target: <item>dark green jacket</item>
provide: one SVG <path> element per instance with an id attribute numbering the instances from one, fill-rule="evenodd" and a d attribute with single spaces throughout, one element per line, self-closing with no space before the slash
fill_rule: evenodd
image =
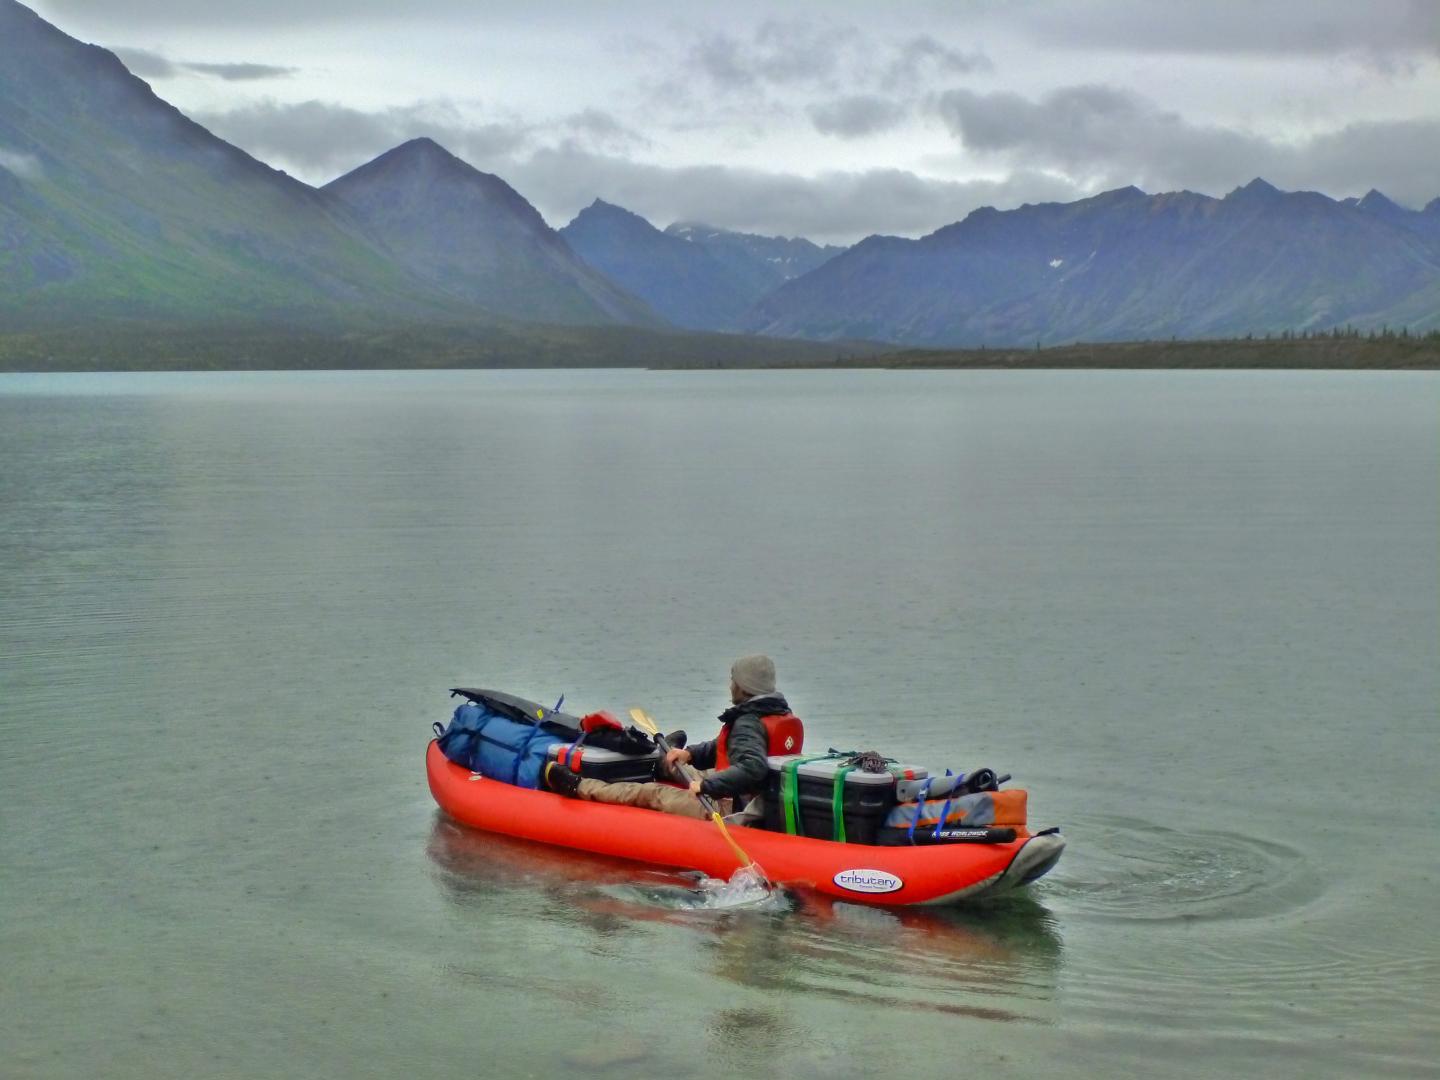
<path id="1" fill-rule="evenodd" d="M 712 797 L 751 797 L 763 791 L 767 774 L 768 735 L 759 717 L 787 713 L 791 711 L 784 697 L 777 693 L 753 699 L 732 707 L 719 717 L 721 724 L 729 729 L 727 748 L 729 767 L 703 781 L 701 792 Z M 691 745 L 691 764 L 699 770 L 716 768 L 718 739 Z"/>

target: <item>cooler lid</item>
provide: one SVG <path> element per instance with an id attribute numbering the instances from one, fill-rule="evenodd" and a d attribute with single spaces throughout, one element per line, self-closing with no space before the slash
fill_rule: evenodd
<path id="1" fill-rule="evenodd" d="M 806 762 L 798 767 L 797 774 L 803 778 L 823 780 L 832 783 L 836 774 L 846 759 L 837 757 Z M 885 786 L 895 784 L 897 772 L 871 773 L 856 769 L 847 774 L 846 783 Z M 923 779 L 928 773 L 924 768 L 901 764 L 890 765 L 890 770 L 897 770 L 900 776 L 912 779 Z M 768 756 L 767 762 L 771 770 L 779 773 L 786 764 L 798 759 L 803 760 L 807 755 Z"/>
<path id="2" fill-rule="evenodd" d="M 592 746 L 587 743 L 581 743 L 579 748 L 583 760 L 595 764 L 608 764 L 625 761 L 648 761 L 658 759 L 659 755 L 658 749 L 643 755 L 629 755 L 603 748 Z M 574 745 L 573 743 L 557 743 L 549 746 L 547 752 L 549 759 L 557 759 L 562 751 L 568 752 Z"/>

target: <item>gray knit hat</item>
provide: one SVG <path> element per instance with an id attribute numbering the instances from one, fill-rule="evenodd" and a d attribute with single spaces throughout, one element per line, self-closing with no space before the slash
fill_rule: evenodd
<path id="1" fill-rule="evenodd" d="M 732 664 L 731 678 L 736 687 L 743 693 L 751 697 L 776 692 L 776 678 L 775 665 L 769 657 L 757 654 L 741 657 Z"/>

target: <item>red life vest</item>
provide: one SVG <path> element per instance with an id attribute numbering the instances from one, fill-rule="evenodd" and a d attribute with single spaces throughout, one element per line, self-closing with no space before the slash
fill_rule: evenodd
<path id="1" fill-rule="evenodd" d="M 804 730 L 802 721 L 797 716 L 788 713 L 759 717 L 766 731 L 768 741 L 767 756 L 780 756 L 797 754 L 803 750 Z M 716 770 L 722 770 L 729 767 L 728 748 L 728 737 L 732 724 L 725 724 L 716 739 Z"/>

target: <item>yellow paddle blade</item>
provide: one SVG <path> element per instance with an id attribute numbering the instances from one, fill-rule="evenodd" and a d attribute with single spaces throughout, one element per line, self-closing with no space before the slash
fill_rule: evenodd
<path id="1" fill-rule="evenodd" d="M 740 846 L 730 834 L 728 829 L 724 822 L 720 813 L 716 812 L 711 816 L 719 828 L 723 836 L 740 861 L 743 866 L 754 866 L 754 861 Z"/>
<path id="2" fill-rule="evenodd" d="M 637 707 L 629 709 L 629 714 L 636 725 L 647 734 L 654 736 L 659 733 L 658 727 L 650 716 L 643 710 Z"/>

